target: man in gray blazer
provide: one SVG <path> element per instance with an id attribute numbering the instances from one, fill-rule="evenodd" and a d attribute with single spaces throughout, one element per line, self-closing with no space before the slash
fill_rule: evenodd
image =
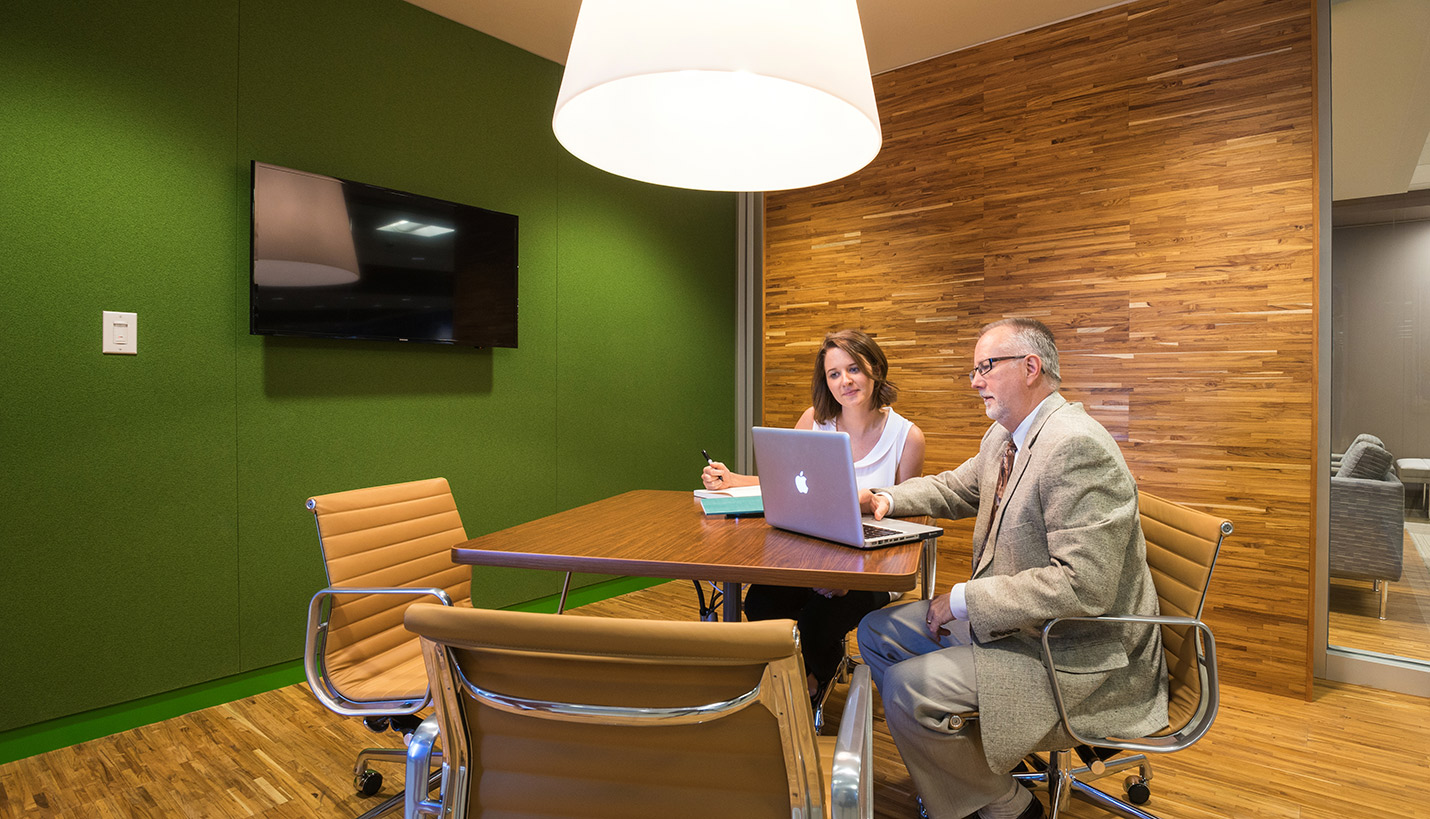
<path id="1" fill-rule="evenodd" d="M 1006 319 L 984 327 L 975 347 L 971 380 L 994 423 L 984 435 L 978 454 L 953 470 L 861 494 L 861 503 L 875 515 L 928 515 L 952 519 L 975 516 L 972 577 L 936 599 L 882 609 L 865 618 L 858 629 L 859 648 L 882 695 L 887 723 L 930 817 L 1036 819 L 1044 807 L 1008 773 L 1027 753 L 1073 745 L 1059 719 L 1041 656 L 1041 629 L 1050 618 L 1108 614 L 1156 615 L 1158 607 L 1137 510 L 1137 487 L 1113 438 L 1082 407 L 1059 396 L 1058 356 L 1052 333 L 1036 319 Z M 1060 624 L 1051 641 L 1064 701 L 1079 732 L 1139 737 L 1162 728 L 1167 722 L 1167 674 L 1158 630 L 1143 625 Z M 980 719 L 961 731 L 951 730 L 949 716 L 977 711 Z"/>

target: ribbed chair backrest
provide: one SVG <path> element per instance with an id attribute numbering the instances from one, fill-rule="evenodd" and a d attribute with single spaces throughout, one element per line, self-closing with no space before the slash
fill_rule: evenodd
<path id="1" fill-rule="evenodd" d="M 364 588 L 430 587 L 443 589 L 457 605 L 470 603 L 470 567 L 452 563 L 449 548 L 468 540 L 446 478 L 432 479 L 339 492 L 311 497 L 306 504 L 314 513 L 330 586 Z M 329 680 L 344 696 L 356 700 L 381 700 L 421 693 L 427 687 L 418 643 L 403 627 L 403 612 L 418 596 L 368 594 L 334 596 L 324 648 L 324 662 Z"/>
<path id="2" fill-rule="evenodd" d="M 406 626 L 421 636 L 436 709 L 446 770 L 454 777 L 445 796 L 449 817 L 575 816 L 592 817 L 818 817 L 825 814 L 825 790 L 794 622 L 786 620 L 728 623 L 632 620 L 454 608 L 418 603 L 407 609 Z"/>
<path id="3" fill-rule="evenodd" d="M 1230 522 L 1143 491 L 1139 493 L 1139 507 L 1148 563 L 1159 599 L 1161 615 L 1200 618 L 1212 573 L 1223 538 L 1233 530 Z M 1169 725 L 1174 732 L 1180 730 L 1194 718 L 1202 701 L 1201 681 L 1196 633 L 1193 629 L 1163 626 L 1162 637 L 1169 671 Z"/>

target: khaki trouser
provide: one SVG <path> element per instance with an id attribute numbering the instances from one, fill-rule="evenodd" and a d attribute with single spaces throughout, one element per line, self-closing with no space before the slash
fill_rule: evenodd
<path id="1" fill-rule="evenodd" d="M 960 730 L 950 729 L 949 716 L 978 710 L 977 686 L 969 624 L 962 620 L 946 624 L 951 633 L 937 642 L 930 638 L 925 621 L 928 600 L 876 610 L 862 621 L 857 632 L 861 655 L 881 693 L 888 727 L 931 819 L 960 819 L 987 805 L 1019 797 L 1019 785 L 1010 774 L 991 771 L 985 759 L 978 721 Z"/>

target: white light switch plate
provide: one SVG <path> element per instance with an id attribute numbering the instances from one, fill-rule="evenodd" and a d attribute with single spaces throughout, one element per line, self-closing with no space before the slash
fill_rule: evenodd
<path id="1" fill-rule="evenodd" d="M 137 354 L 137 314 L 132 312 L 103 311 L 103 329 L 102 352 L 106 354 Z"/>

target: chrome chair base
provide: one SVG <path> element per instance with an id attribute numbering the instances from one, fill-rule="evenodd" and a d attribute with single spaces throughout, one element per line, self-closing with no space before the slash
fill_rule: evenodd
<path id="1" fill-rule="evenodd" d="M 354 765 L 354 779 L 362 778 L 370 769 L 369 763 L 375 760 L 389 762 L 405 763 L 405 749 L 372 747 L 364 749 L 358 753 Z"/>
<path id="2" fill-rule="evenodd" d="M 1143 803 L 1151 796 L 1147 784 L 1152 778 L 1151 764 L 1145 754 L 1135 754 L 1074 766 L 1073 750 L 1051 751 L 1045 769 L 1014 773 L 1014 777 L 1023 785 L 1048 792 L 1048 819 L 1056 819 L 1070 798 L 1076 798 L 1128 819 L 1159 819 L 1156 815 L 1146 812 L 1132 803 Z M 1130 769 L 1137 768 L 1137 773 L 1126 778 L 1124 782 L 1130 801 L 1123 800 L 1093 786 L 1090 781 Z"/>
<path id="3" fill-rule="evenodd" d="M 406 796 L 405 790 L 399 792 L 383 801 L 383 802 L 360 815 L 357 819 L 375 819 L 403 810 Z M 428 779 L 428 788 L 429 792 L 440 785 L 442 769 L 438 768 L 431 772 Z M 405 755 L 405 748 L 402 753 Z"/>
<path id="4" fill-rule="evenodd" d="M 842 657 L 834 675 L 829 682 L 821 689 L 817 702 L 813 703 L 814 719 L 814 730 L 817 735 L 822 735 L 825 723 L 824 708 L 836 685 L 847 685 L 852 679 L 854 671 L 861 663 L 853 656 L 846 649 L 846 653 Z"/>

